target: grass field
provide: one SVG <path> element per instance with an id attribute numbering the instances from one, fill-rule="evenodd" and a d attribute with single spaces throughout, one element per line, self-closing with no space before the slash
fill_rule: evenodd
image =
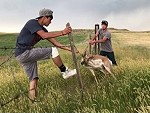
<path id="1" fill-rule="evenodd" d="M 97 86 L 93 76 L 88 70 L 81 66 L 80 67 L 84 87 L 84 91 L 83 100 L 81 100 L 78 84 L 76 77 L 68 78 L 70 79 L 64 80 L 61 76 L 59 71 L 54 65 L 51 60 L 40 61 L 38 64 L 39 68 L 39 72 L 38 97 L 39 102 L 33 103 L 23 94 L 19 96 L 13 101 L 4 106 L 0 107 L 0 113 L 150 113 L 150 32 L 133 32 L 121 30 L 112 30 L 112 36 L 113 46 L 118 64 L 118 67 L 113 67 L 113 72 L 116 78 L 105 76 L 100 72 L 96 72 L 99 83 Z M 13 59 L 0 67 L 0 105 L 6 102 L 17 94 L 28 90 L 28 80 L 23 70 L 16 60 L 13 57 Z M 77 47 L 82 53 L 86 46 L 88 38 L 88 34 L 92 30 L 77 30 L 73 34 Z M 14 46 L 17 34 L 0 34 L 0 47 L 10 47 Z M 74 67 L 72 59 L 71 53 L 61 50 L 59 50 L 62 58 L 65 64 L 66 65 L 73 68 Z M 11 54 L 11 50 L 0 50 L 0 64 L 9 57 L 7 55 Z M 69 44 L 68 37 L 62 37 L 57 40 L 67 45 Z M 51 46 L 48 42 L 44 41 L 35 46 L 40 46 L 44 47 Z M 81 55 L 78 55 L 78 62 L 80 62 Z M 17 83 L 13 81 L 17 79 Z M 14 75 L 16 79 L 13 78 Z"/>

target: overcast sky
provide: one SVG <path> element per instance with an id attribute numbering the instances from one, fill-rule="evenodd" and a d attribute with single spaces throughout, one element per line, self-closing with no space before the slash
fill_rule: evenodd
<path id="1" fill-rule="evenodd" d="M 20 32 L 21 29 L 28 20 L 37 17 L 40 9 L 44 8 L 48 8 L 54 11 L 54 18 L 51 25 L 48 28 L 48 30 L 60 30 L 64 28 L 66 23 L 70 22 L 72 26 L 72 28 L 83 28 L 89 29 L 94 28 L 94 24 L 99 23 L 103 20 L 108 20 L 109 24 L 109 27 L 119 28 L 123 29 L 127 29 L 136 31 L 143 30 L 150 30 L 150 0 L 1 0 L 0 7 L 0 32 Z"/>

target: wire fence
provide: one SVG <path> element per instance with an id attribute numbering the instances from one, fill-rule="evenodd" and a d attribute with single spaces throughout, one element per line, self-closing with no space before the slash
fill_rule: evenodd
<path id="1" fill-rule="evenodd" d="M 26 46 L 22 47 L 0 47 L 1 50 L 16 49 L 23 49 L 28 48 L 26 49 L 31 48 L 46 48 L 57 47 L 55 46 L 45 46 L 47 47 L 39 46 L 40 47 L 36 46 L 38 47 L 29 46 Z M 63 46 L 57 46 L 60 47 L 71 47 L 69 45 L 65 45 Z"/>
<path id="2" fill-rule="evenodd" d="M 6 63 L 8 62 L 9 64 L 9 68 L 10 66 L 12 76 L 14 81 L 14 85 L 15 84 L 19 87 L 20 91 L 20 92 L 16 94 L 11 98 L 4 102 L 0 102 L 0 107 L 3 107 L 15 100 L 18 99 L 23 95 L 33 103 L 34 102 L 39 102 L 41 101 L 33 100 L 29 97 L 27 93 L 30 91 L 27 90 L 25 91 L 22 86 L 16 79 L 15 74 L 12 68 L 14 67 L 10 65 L 12 65 L 12 59 L 15 53 L 14 52 L 15 49 L 18 49 L 18 47 L 0 47 L 0 50 L 2 50 L 2 52 L 6 52 L 6 50 L 11 50 L 8 54 L 7 56 L 9 57 L 5 60 L 1 60 L 4 62 L 0 63 L 0 68 Z M 54 46 L 51 46 L 47 47 L 32 47 L 35 48 L 47 48 L 56 47 Z M 67 45 L 68 46 L 60 46 L 63 47 L 71 47 Z M 76 50 L 78 49 L 74 46 L 74 47 Z M 81 54 L 80 52 L 79 54 Z"/>
<path id="3" fill-rule="evenodd" d="M 0 51 L 1 50 L 3 51 L 1 53 L 5 52 L 7 50 L 11 50 L 10 54 L 9 52 L 8 54 L 8 58 L 1 63 L 0 62 L 0 67 L 10 60 L 11 60 L 11 59 L 14 55 L 15 54 L 14 51 L 16 49 L 24 49 L 29 48 L 27 46 L 25 47 L 0 47 Z M 49 46 L 47 47 L 32 47 L 32 49 L 37 48 L 46 48 L 57 47 L 55 46 Z M 66 46 L 58 46 L 58 48 L 65 47 L 71 47 L 68 45 L 64 45 Z M 74 46 L 74 47 L 76 50 L 78 49 Z M 30 46 L 30 48 L 31 48 L 31 47 Z M 80 54 L 80 53 L 79 52 L 79 54 Z"/>
<path id="4" fill-rule="evenodd" d="M 11 62 L 12 64 L 12 59 L 14 55 L 14 49 L 16 49 L 16 47 L 2 47 L 0 48 L 2 51 L 0 52 L 4 52 L 9 49 L 10 50 L 11 50 L 9 53 L 8 58 L 5 60 L 0 64 L 0 69 L 5 63 L 9 63 L 9 65 L 11 73 L 12 76 L 15 84 L 19 87 L 20 91 L 19 93 L 15 94 L 12 98 L 7 100 L 6 102 L 2 102 L 0 103 L 0 107 L 4 107 L 5 106 L 11 102 L 17 99 L 19 99 L 22 95 L 26 95 L 24 96 L 26 97 L 32 102 L 37 102 L 34 100 L 30 99 L 30 98 L 27 93 L 30 91 L 25 90 L 27 91 L 24 90 L 22 86 L 16 79 L 14 71 L 11 69 L 14 68 L 10 65 L 12 65 Z"/>

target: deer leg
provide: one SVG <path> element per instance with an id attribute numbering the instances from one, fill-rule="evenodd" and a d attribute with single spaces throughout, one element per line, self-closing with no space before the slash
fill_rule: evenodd
<path id="1" fill-rule="evenodd" d="M 101 72 L 106 75 L 106 73 L 104 69 L 100 69 Z"/>
<path id="2" fill-rule="evenodd" d="M 112 75 L 112 73 L 108 67 L 104 66 L 105 70 L 110 74 Z"/>
<path id="3" fill-rule="evenodd" d="M 95 74 L 93 69 L 89 69 L 93 75 L 98 86 L 98 81 Z"/>
<path id="4" fill-rule="evenodd" d="M 100 71 L 105 75 L 106 75 L 106 70 L 103 64 L 101 69 L 100 67 Z"/>
<path id="5" fill-rule="evenodd" d="M 113 73 L 112 73 L 108 67 L 104 66 L 105 70 L 111 75 L 112 75 L 112 76 L 115 80 L 116 78 Z"/>

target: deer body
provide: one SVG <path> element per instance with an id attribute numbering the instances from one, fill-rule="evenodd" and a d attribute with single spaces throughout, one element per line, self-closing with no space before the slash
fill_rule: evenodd
<path id="1" fill-rule="evenodd" d="M 81 65 L 83 65 L 91 71 L 94 76 L 97 83 L 98 83 L 96 78 L 94 70 L 97 69 L 98 69 L 106 75 L 107 74 L 108 74 L 112 75 L 112 71 L 111 73 L 112 67 L 112 63 L 107 57 L 99 55 L 86 55 L 86 51 L 82 56 Z"/>

